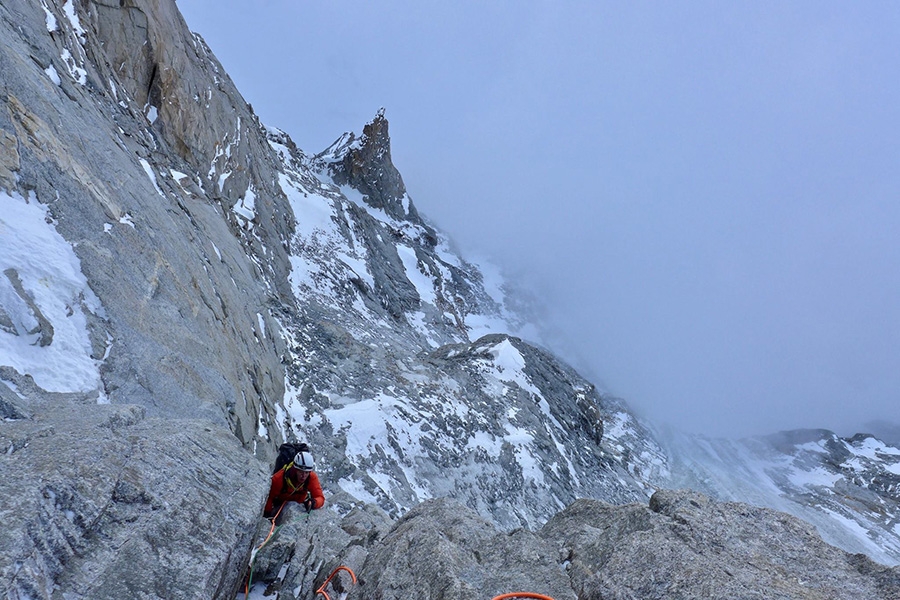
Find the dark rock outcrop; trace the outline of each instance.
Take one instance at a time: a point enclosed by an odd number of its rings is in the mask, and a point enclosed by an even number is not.
[[[364,126],[361,137],[348,132],[315,158],[326,164],[337,186],[348,185],[362,194],[365,202],[371,207],[382,210],[389,216],[400,221],[409,221],[420,225],[424,224],[408,195],[400,173],[392,163],[388,122],[385,116],[384,109],[380,109],[375,118]],[[432,230],[430,238],[435,239]]]

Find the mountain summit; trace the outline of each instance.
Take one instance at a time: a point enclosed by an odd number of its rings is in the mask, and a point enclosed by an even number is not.
[[[326,164],[329,174],[338,186],[348,185],[360,193],[368,206],[382,210],[389,216],[400,221],[405,220],[418,224],[423,224],[407,193],[401,175],[392,162],[388,121],[385,116],[385,110],[381,107],[373,120],[363,127],[362,135],[358,137],[353,133],[347,133],[315,158]]]

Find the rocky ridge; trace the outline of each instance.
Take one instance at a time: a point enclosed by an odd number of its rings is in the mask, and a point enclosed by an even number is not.
[[[717,502],[695,491],[657,491],[648,502],[616,505],[581,498],[534,531],[520,528],[506,533],[468,508],[447,499],[428,500],[409,511],[391,526],[385,514],[352,507],[343,519],[313,515],[286,526],[290,544],[276,542],[260,575],[274,582],[267,590],[283,600],[309,597],[338,565],[346,565],[357,573],[356,585],[342,574],[327,592],[352,600],[401,600],[411,597],[431,599],[491,598],[515,592],[528,592],[559,600],[594,600],[736,598],[768,600],[806,599],[811,600],[851,599],[894,600],[900,597],[900,568],[880,566],[862,554],[850,554],[824,543],[810,525],[788,514],[744,504]]]

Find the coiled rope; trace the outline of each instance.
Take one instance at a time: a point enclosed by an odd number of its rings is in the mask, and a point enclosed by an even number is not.
[[[331,600],[325,589],[334,576],[340,571],[345,571],[349,573],[351,577],[353,584],[357,584],[357,579],[354,573],[351,569],[343,565],[336,568],[328,577],[325,581],[316,592],[316,597],[320,594],[324,596],[326,600]]]

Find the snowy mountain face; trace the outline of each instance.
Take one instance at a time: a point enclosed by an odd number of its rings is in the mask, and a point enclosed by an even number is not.
[[[391,161],[387,122],[381,111],[359,137],[346,133],[327,150],[310,159],[283,142],[283,133],[269,136],[284,159],[287,187],[303,195],[288,193],[300,221],[292,250],[294,290],[305,318],[285,326],[296,339],[288,379],[282,435],[314,440],[323,449],[336,439],[341,452],[326,452],[340,489],[396,514],[428,498],[453,496],[504,527],[536,526],[578,497],[599,498],[616,504],[644,500],[658,487],[690,487],[724,500],[745,501],[790,512],[816,525],[827,540],[850,551],[866,553],[887,564],[900,564],[896,448],[863,436],[846,441],[824,431],[815,448],[789,440],[805,438],[803,432],[737,442],[679,436],[681,441],[665,450],[619,401],[599,395],[592,385],[550,354],[515,337],[495,334],[477,338],[485,329],[510,332],[522,327],[522,319],[508,310],[501,286],[487,286],[478,269],[453,253],[442,233],[422,221]],[[303,225],[304,214],[318,218]]]
[[[482,582],[448,581],[460,599],[504,591],[490,586],[552,578],[559,597],[629,597],[636,587],[611,592],[590,547],[646,554],[639,532],[656,530],[660,545],[675,549],[688,522],[711,534],[697,543],[716,545],[720,515],[744,512],[684,493],[652,496],[659,487],[685,486],[718,498],[778,508],[812,522],[827,541],[891,565],[900,561],[897,486],[900,449],[864,435],[844,441],[824,431],[737,442],[655,435],[617,399],[606,396],[535,340],[537,328],[513,307],[506,283],[493,270],[463,259],[443,233],[420,216],[391,158],[388,122],[382,110],[358,134],[346,133],[321,154],[305,154],[283,132],[260,123],[202,40],[187,30],[173,1],[4,0],[0,7],[0,204],[0,470],[0,513],[6,526],[0,535],[0,595],[12,598],[232,598],[244,574],[276,447],[288,439],[312,443],[329,504],[312,531],[281,539],[260,561],[269,583],[279,580],[281,598],[302,597],[338,557],[386,582],[355,597],[415,596],[415,575],[387,572],[379,562],[404,553],[456,557],[434,564],[445,571],[477,557],[460,537],[482,540],[499,554],[469,565]],[[900,574],[835,551],[828,564],[849,563],[853,589],[900,590]],[[760,537],[785,519],[763,511],[751,512],[761,521],[732,534]],[[547,542],[530,533],[571,505]],[[817,544],[803,527],[790,522],[794,545]],[[407,524],[421,518],[442,528],[433,538]],[[609,517],[621,538],[593,539]],[[540,555],[551,556],[546,578],[528,566]],[[796,550],[772,547],[773,565]],[[489,573],[503,563],[511,574],[498,579]],[[734,551],[727,559],[743,565],[745,555]],[[575,504],[580,497],[605,504]]]
[[[648,498],[652,490],[641,475],[665,468],[660,451],[621,404],[601,397],[590,384],[551,355],[507,334],[481,334],[514,331],[523,321],[508,309],[502,285],[489,285],[480,271],[453,251],[444,235],[421,219],[390,159],[388,124],[381,111],[359,137],[348,133],[325,151],[311,158],[301,154],[281,132],[270,132],[270,142],[285,160],[280,180],[298,220],[292,245],[292,284],[299,312],[281,321],[292,343],[284,410],[265,426],[280,429],[281,436],[312,440],[325,454],[323,473],[331,485],[397,514],[429,498],[452,495],[508,528],[538,523],[583,494],[619,502]],[[637,443],[628,454],[618,439],[630,435]],[[603,435],[604,423],[616,423],[613,435]]]

